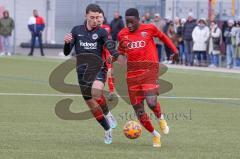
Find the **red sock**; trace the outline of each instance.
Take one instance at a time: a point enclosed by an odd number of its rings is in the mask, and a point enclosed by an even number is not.
[[[114,77],[109,77],[108,80],[108,84],[109,90],[111,93],[114,92]]]
[[[142,124],[145,129],[147,129],[151,134],[154,130],[154,129],[152,125],[148,115],[145,113],[141,115],[140,114],[139,119],[140,123]]]
[[[104,116],[102,111],[100,107],[96,107],[95,109],[91,109],[91,111],[93,115],[99,123],[105,130],[106,131],[110,129],[110,127],[105,117]]]
[[[106,100],[104,96],[102,96],[102,97],[96,100],[99,105],[101,108],[104,114],[107,115],[109,111],[108,107],[106,103]]]
[[[100,98],[96,100],[98,104],[102,107],[102,106],[106,106],[106,100],[104,96],[101,96]]]
[[[161,107],[159,101],[157,104],[152,110],[157,118],[160,119],[161,115]]]

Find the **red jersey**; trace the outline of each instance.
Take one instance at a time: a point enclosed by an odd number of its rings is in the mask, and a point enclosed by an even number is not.
[[[107,60],[111,54],[109,52],[106,48],[105,46],[103,50],[102,56],[104,60]],[[100,27],[106,30],[108,34],[109,39],[111,39],[111,37],[110,33],[111,29],[109,25],[104,24]],[[106,64],[107,68],[111,68],[112,66],[112,65],[106,62]]]
[[[109,25],[104,24],[100,27],[106,30],[109,36],[110,36],[110,33],[111,29]]]
[[[145,94],[149,93],[154,95],[154,94],[158,95],[158,89],[159,87],[157,82],[159,69],[158,53],[157,52],[156,45],[154,42],[154,37],[158,38],[164,43],[175,53],[177,53],[177,49],[168,37],[163,33],[157,29],[154,25],[150,24],[140,24],[139,28],[134,32],[130,32],[128,28],[122,29],[118,35],[119,46],[118,47],[119,53],[125,54],[127,57],[127,80],[128,90],[130,99],[132,106],[142,102],[145,98]]]
[[[165,34],[160,31],[152,24],[140,24],[139,28],[134,32],[130,32],[127,27],[126,27],[119,32],[118,37],[119,44],[118,48],[119,52],[126,55],[128,60],[128,64],[130,62],[151,62],[158,63],[158,55],[156,47],[156,45],[153,38],[156,37],[158,38],[164,43],[175,53],[177,53],[177,49],[171,41]]]

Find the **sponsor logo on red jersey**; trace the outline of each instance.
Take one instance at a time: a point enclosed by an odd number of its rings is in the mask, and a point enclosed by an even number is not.
[[[128,42],[127,45],[128,50],[129,49],[133,49],[144,48],[146,46],[146,42],[143,40],[139,40],[141,41],[136,41]]]

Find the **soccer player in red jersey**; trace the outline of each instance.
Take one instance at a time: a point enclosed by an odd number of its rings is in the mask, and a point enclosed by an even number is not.
[[[110,63],[106,62],[107,70],[108,68],[107,77],[109,91],[108,100],[110,100],[111,101],[113,97],[115,87],[114,89],[114,78],[113,73],[114,71],[112,63]],[[100,27],[105,29],[108,33],[109,39],[111,39],[111,34],[110,36],[111,29],[109,25],[105,24],[105,18],[103,10],[100,14],[99,23]],[[105,57],[102,58],[108,59],[111,56],[108,50],[106,49],[104,49],[104,53],[103,54]]]
[[[129,97],[134,110],[140,122],[149,132],[153,134],[153,147],[161,147],[160,135],[158,131],[152,125],[149,117],[146,113],[144,109],[144,100],[146,100],[148,106],[154,113],[159,122],[161,132],[164,134],[169,134],[169,128],[165,119],[161,111],[160,104],[157,100],[159,86],[157,84],[159,68],[158,56],[155,44],[153,38],[156,37],[160,39],[164,43],[177,55],[178,51],[174,45],[168,37],[163,33],[157,29],[154,25],[150,24],[141,24],[138,10],[134,8],[130,8],[125,12],[126,23],[127,27],[121,30],[118,36],[119,44],[118,49],[120,53],[126,55],[127,59],[127,74],[126,78],[128,87]]]
[[[100,98],[97,101],[99,105],[100,105],[107,120],[111,128],[113,128],[113,129],[117,127],[117,122],[115,118],[111,113],[108,108],[107,103],[106,105],[106,100],[103,94],[102,94]],[[111,76],[109,76],[109,73],[111,73],[112,63],[107,62],[107,59],[111,57],[111,55],[107,48],[105,46],[102,53],[102,57],[106,62],[104,63],[104,67],[107,69],[108,85],[110,85],[109,88],[112,88],[112,89],[110,89],[110,93],[114,93],[113,92],[113,83],[110,83],[110,81],[113,82],[113,80],[108,80],[114,78]],[[108,34],[108,38],[111,39],[110,34],[110,27],[108,25],[104,24],[105,16],[104,18],[104,13],[101,9],[100,15],[99,13],[98,23],[100,27],[105,29],[106,30]],[[112,92],[111,91],[112,90]]]

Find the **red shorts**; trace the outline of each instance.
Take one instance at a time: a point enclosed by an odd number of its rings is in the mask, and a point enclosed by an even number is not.
[[[106,62],[106,64],[105,64],[107,68],[108,71],[110,69],[113,68],[113,64],[111,63]]]
[[[151,72],[146,72],[146,70],[137,70],[139,71],[129,72],[127,74],[127,80],[128,90],[130,101],[132,105],[135,105],[142,102],[145,98],[146,95],[159,95],[159,86],[157,82],[158,78],[158,70],[151,70]]]

